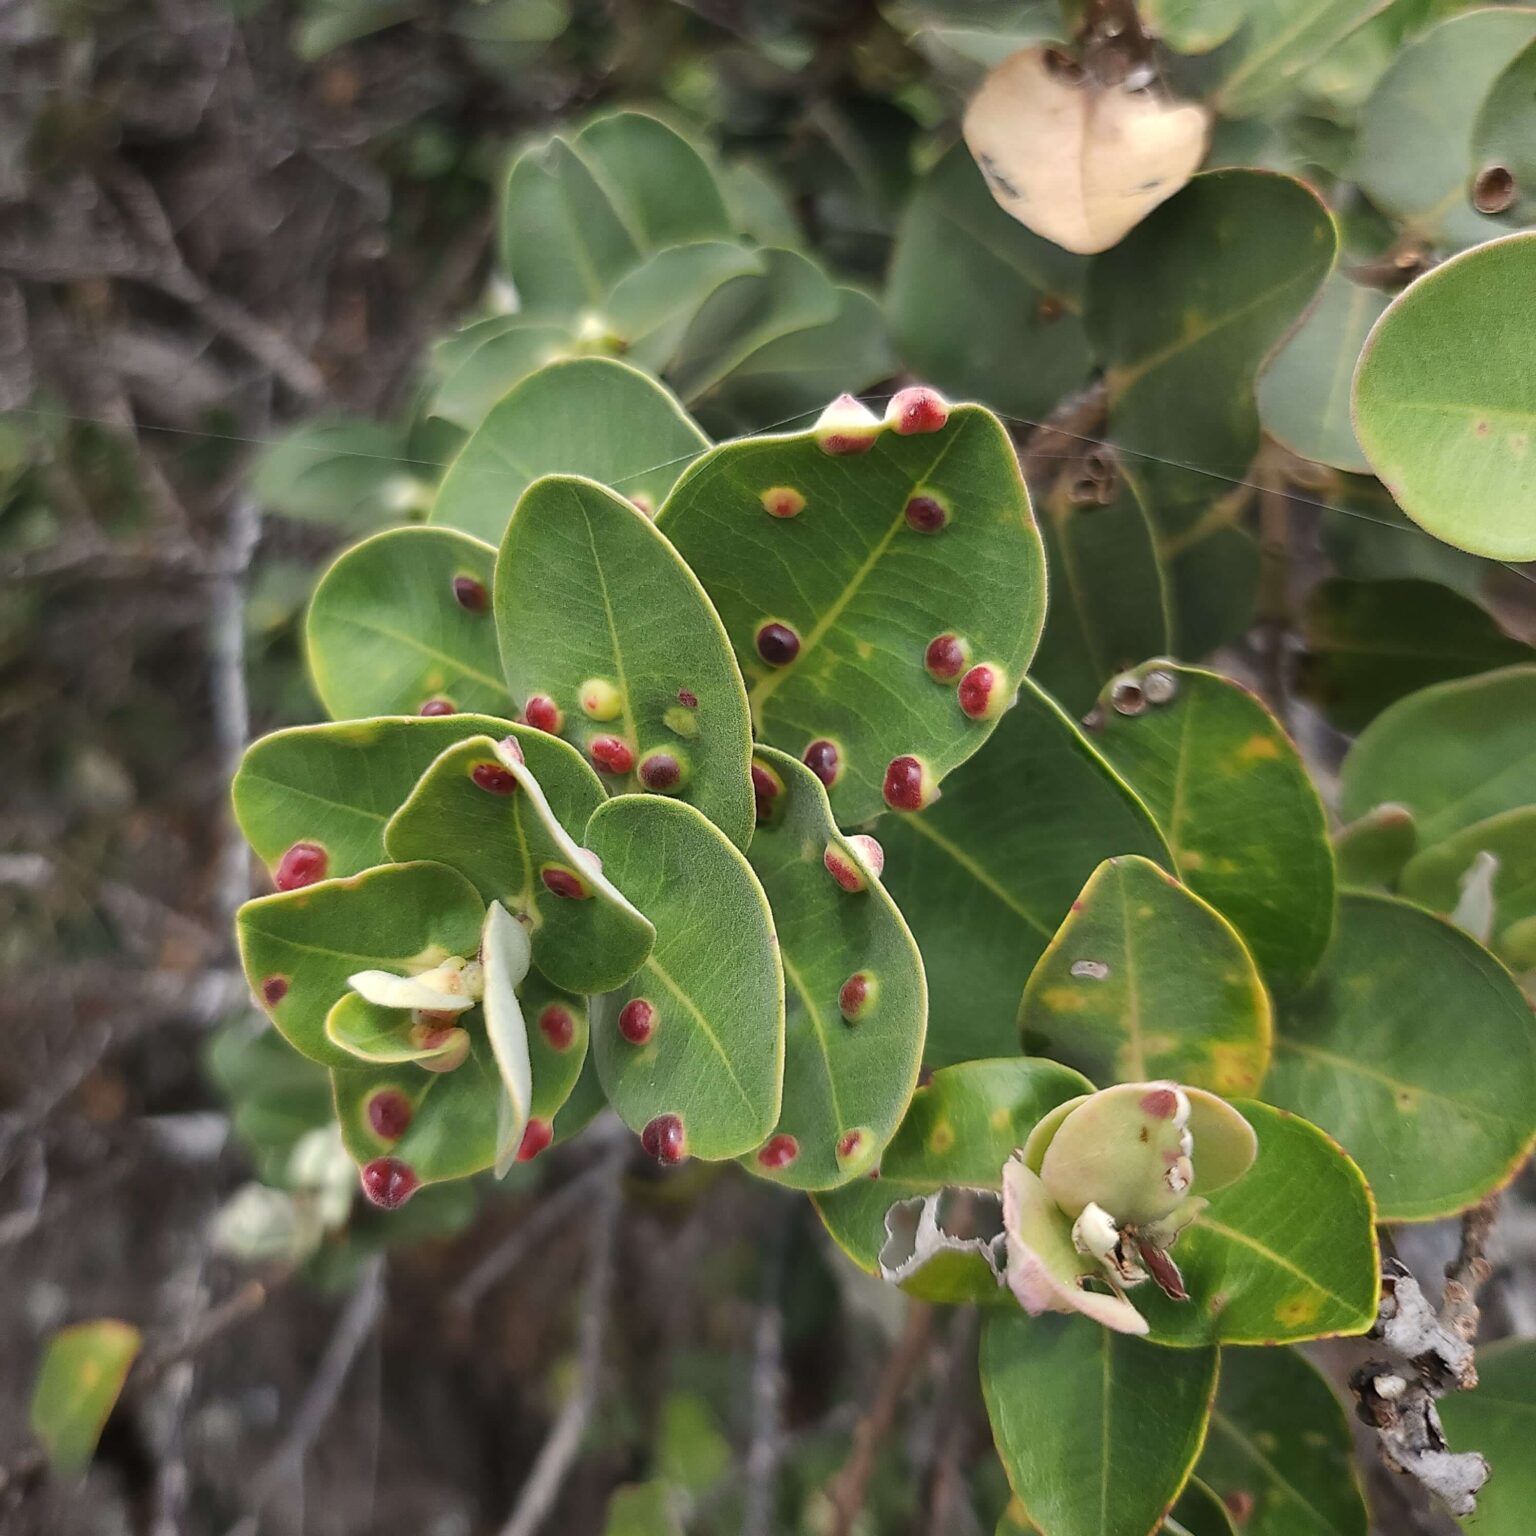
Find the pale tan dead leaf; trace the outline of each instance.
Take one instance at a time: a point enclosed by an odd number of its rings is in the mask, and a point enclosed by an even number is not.
[[[1211,114],[1199,104],[1174,102],[1153,89],[1099,84],[1073,68],[1048,61],[1048,49],[1030,49],[1015,53],[991,71],[966,109],[964,136],[999,206],[1032,230],[1071,251],[1085,254],[1107,250],[1189,180],[1205,154]]]

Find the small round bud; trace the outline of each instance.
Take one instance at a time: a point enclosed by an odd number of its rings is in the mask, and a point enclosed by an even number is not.
[[[851,395],[843,393],[827,406],[813,429],[815,440],[825,453],[836,456],[863,454],[872,447],[883,425],[871,410]]]
[[[476,578],[466,575],[454,576],[452,583],[452,592],[457,603],[467,611],[475,613],[484,613],[489,605],[489,597],[485,585]]]
[[[656,1023],[656,1010],[651,1002],[643,998],[634,998],[625,1003],[618,1015],[617,1026],[622,1037],[632,1045],[641,1046],[647,1044],[653,1036]]]
[[[633,750],[622,738],[612,735],[601,735],[593,738],[589,744],[589,752],[596,766],[602,771],[610,774],[625,775],[633,770],[635,759]]]
[[[777,667],[784,666],[794,661],[800,652],[801,644],[800,637],[792,627],[776,621],[770,621],[761,625],[756,632],[755,643],[758,654],[769,665]]]

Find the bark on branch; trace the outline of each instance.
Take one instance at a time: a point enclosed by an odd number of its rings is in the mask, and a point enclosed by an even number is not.
[[[1349,1378],[1360,1419],[1376,1431],[1383,1463],[1392,1470],[1412,1478],[1456,1517],[1475,1513],[1478,1493],[1490,1474],[1489,1464],[1479,1452],[1449,1450],[1435,1401],[1450,1392],[1469,1389],[1478,1383],[1473,1344],[1479,1317],[1476,1295],[1492,1270],[1485,1251],[1498,1210],[1495,1196],[1468,1211],[1463,1219],[1461,1247],[1456,1260],[1448,1268],[1442,1304],[1438,1314],[1409,1270],[1395,1259],[1384,1264],[1382,1295],[1377,1323],[1369,1336],[1384,1347],[1387,1358],[1370,1359]]]

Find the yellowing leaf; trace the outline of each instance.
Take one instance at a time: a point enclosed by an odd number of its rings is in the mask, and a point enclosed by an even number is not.
[[[966,111],[963,134],[999,205],[1029,228],[1069,250],[1084,254],[1108,249],[1187,182],[1204,157],[1210,116],[1201,105],[1174,102],[1152,90],[1100,85],[1050,50],[1028,49],[1012,55],[990,73]]]

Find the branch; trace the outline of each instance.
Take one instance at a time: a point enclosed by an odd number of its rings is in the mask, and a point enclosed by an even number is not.
[[[342,1312],[312,1380],[291,1421],[288,1433],[252,1479],[248,1495],[248,1513],[232,1528],[228,1536],[256,1536],[261,1511],[276,1490],[291,1477],[331,1415],[356,1358],[381,1317],[385,1297],[383,1256],[370,1260]]]
[[[933,1307],[927,1303],[914,1301],[909,1303],[905,1330],[894,1352],[887,1361],[871,1404],[855,1428],[852,1448],[845,1464],[829,1486],[828,1493],[835,1512],[833,1536],[850,1536],[863,1505],[878,1446],[890,1429],[915,1372],[926,1354],[932,1325]]]
[[[581,1448],[599,1390],[613,1284],[618,1230],[622,1208],[622,1170],[628,1155],[628,1147],[611,1155],[602,1165],[607,1177],[592,1209],[588,1272],[581,1302],[577,1379],[541,1449],[500,1536],[533,1536],[550,1514]]]
[[[1349,1378],[1360,1419],[1377,1432],[1382,1460],[1389,1469],[1413,1478],[1454,1515],[1464,1517],[1476,1512],[1476,1496],[1491,1472],[1480,1452],[1450,1452],[1435,1404],[1437,1398],[1478,1384],[1473,1345],[1479,1314],[1475,1296],[1492,1271],[1485,1250],[1497,1214],[1497,1195],[1467,1212],[1463,1217],[1461,1246],[1457,1259],[1448,1267],[1442,1307],[1437,1315],[1413,1275],[1397,1259],[1386,1262],[1378,1321],[1369,1336],[1384,1345],[1390,1359],[1368,1361]]]
[[[777,1215],[776,1230],[764,1269],[763,1290],[754,1331],[754,1357],[751,1395],[752,1411],[751,1435],[745,1466],[746,1483],[741,1536],[767,1536],[773,1526],[775,1482],[782,1442],[780,1430],[783,1360],[783,1315],[780,1298],[793,1226],[794,1205],[785,1204]]]
[[[1029,436],[1019,454],[1020,466],[1026,480],[1033,486],[1057,478],[1063,459],[1086,461],[1106,448],[1096,437],[1107,421],[1107,383],[1100,377],[1080,391],[1061,402]]]

